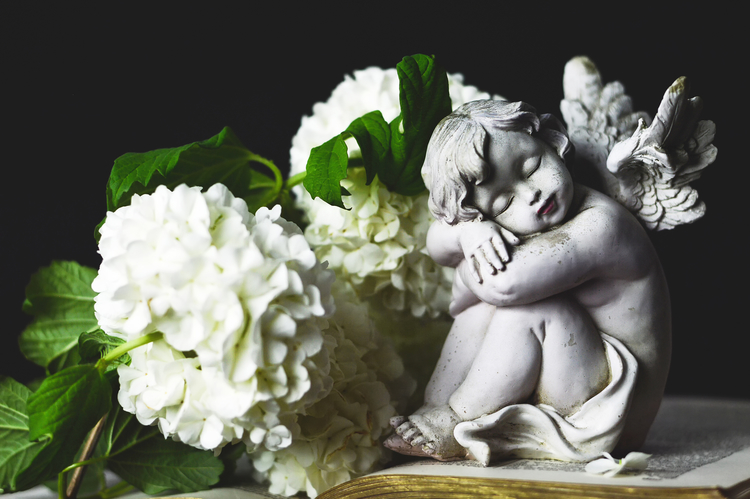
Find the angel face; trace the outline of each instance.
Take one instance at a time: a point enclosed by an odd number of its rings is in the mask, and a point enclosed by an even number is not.
[[[552,147],[541,140],[522,131],[492,131],[487,155],[488,171],[485,179],[474,187],[472,202],[486,217],[519,236],[539,233],[563,222],[573,199],[574,188],[571,176],[563,161]]]

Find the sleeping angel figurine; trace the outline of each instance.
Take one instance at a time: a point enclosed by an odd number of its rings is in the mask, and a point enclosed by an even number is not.
[[[701,218],[706,209],[690,184],[716,156],[713,122],[699,121],[700,99],[688,98],[686,80],[680,77],[667,91],[652,123],[646,114],[633,112],[631,101],[618,82],[603,85],[593,62],[581,56],[566,64],[562,109],[568,130],[551,115],[539,115],[527,103],[490,100],[468,102],[441,121],[430,139],[422,174],[430,193],[429,206],[436,220],[428,232],[427,249],[436,262],[456,268],[450,312],[455,319],[426,390],[424,405],[411,415],[391,419],[396,432],[385,445],[400,453],[444,460],[474,459],[486,465],[492,460],[512,457],[588,461],[606,452],[623,453],[640,448],[660,406],[671,356],[671,322],[669,292],[659,260],[644,227],[660,231]],[[574,181],[566,164],[575,149],[577,168],[589,186]]]

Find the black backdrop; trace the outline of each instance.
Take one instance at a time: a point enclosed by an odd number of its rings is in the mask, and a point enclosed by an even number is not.
[[[149,5],[46,6],[27,2],[3,2],[0,31],[2,60],[0,100],[2,181],[0,245],[2,276],[0,372],[26,382],[41,371],[22,359],[15,341],[29,319],[19,310],[30,274],[55,259],[71,259],[96,268],[99,262],[92,234],[105,209],[104,188],[113,159],[126,152],[176,146],[210,137],[228,124],[251,150],[287,169],[290,140],[315,101],[324,101],[346,73],[369,66],[393,67],[405,54],[435,53],[449,72],[463,72],[466,83],[511,99],[530,101],[539,111],[559,113],[563,64],[572,56],[587,53],[599,66],[606,81],[621,80],[639,107],[653,114],[664,90],[681,74],[691,78],[694,92],[705,99],[704,117],[717,122],[719,157],[696,185],[709,208],[707,216],[696,224],[652,235],[670,283],[674,317],[674,350],[668,393],[750,398],[746,348],[747,250],[743,231],[747,217],[747,160],[740,155],[748,140],[740,123],[746,108],[745,70],[748,45],[737,8],[729,11],[709,3],[699,10],[634,3],[627,7],[601,7],[592,14],[588,3],[551,3],[460,2],[437,8],[374,2],[367,8],[364,2],[299,8],[281,2],[254,8],[219,3],[175,10]]]

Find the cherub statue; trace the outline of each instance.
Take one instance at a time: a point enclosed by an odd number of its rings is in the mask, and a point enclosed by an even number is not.
[[[517,457],[588,461],[605,452],[635,450],[643,443],[661,402],[669,368],[671,351],[671,323],[669,293],[661,265],[642,223],[653,229],[669,228],[702,217],[704,206],[688,183],[715,159],[714,124],[697,120],[701,101],[687,98],[685,78],[678,79],[667,91],[653,123],[646,127],[648,115],[632,112],[632,105],[619,82],[603,86],[594,64],[580,56],[566,65],[562,109],[569,131],[551,115],[537,115],[534,108],[522,102],[473,101],[457,109],[437,126],[430,140],[422,174],[430,193],[430,208],[436,219],[428,233],[427,250],[438,263],[456,268],[450,312],[455,319],[425,393],[425,404],[412,415],[391,420],[396,432],[385,444],[398,452],[447,460],[473,458],[487,465],[491,458]],[[599,190],[574,182],[566,163],[574,146],[581,165]]]

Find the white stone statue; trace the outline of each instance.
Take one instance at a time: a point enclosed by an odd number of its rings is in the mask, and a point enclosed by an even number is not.
[[[660,262],[644,228],[665,229],[700,218],[706,210],[689,184],[716,157],[713,122],[697,121],[701,101],[687,98],[684,78],[678,79],[667,91],[652,124],[647,127],[648,115],[632,112],[632,105],[619,82],[603,86],[593,62],[580,56],[567,63],[564,79],[565,98],[561,106],[568,130],[551,115],[538,116],[530,105],[521,102],[473,101],[457,109],[434,129],[421,175],[430,191],[430,207],[436,219],[428,235],[427,248],[436,262],[456,268],[450,312],[455,319],[425,394],[425,404],[412,415],[391,420],[396,432],[385,444],[398,452],[444,460],[475,459],[487,465],[491,459],[516,457],[587,461],[605,452],[627,452],[641,446],[660,405],[670,364],[671,326],[669,294]],[[574,181],[565,162],[575,145],[577,169],[597,190]]]

